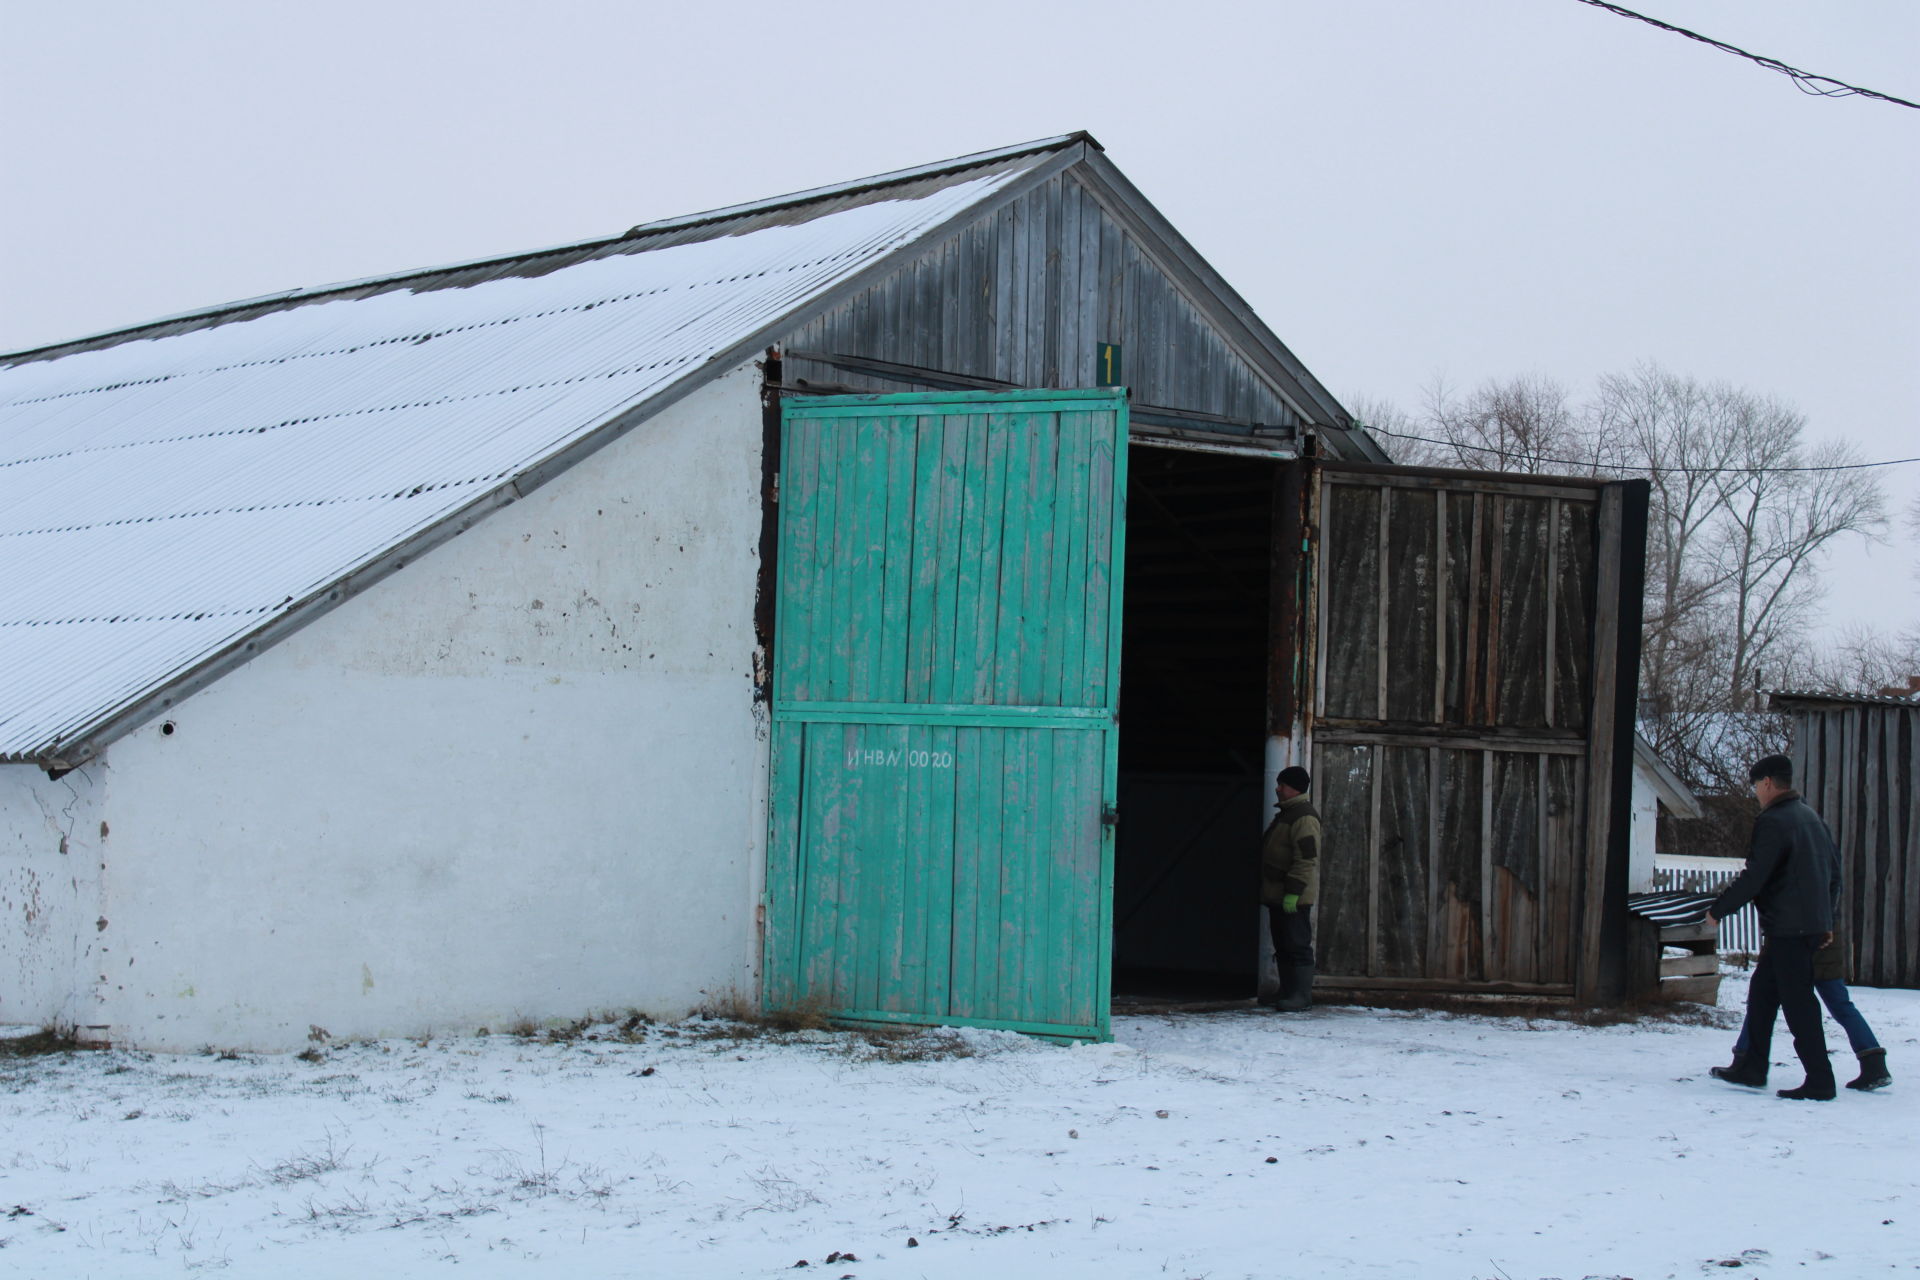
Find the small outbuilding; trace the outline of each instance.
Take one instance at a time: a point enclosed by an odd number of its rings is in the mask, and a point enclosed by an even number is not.
[[[1599,1001],[1626,992],[1637,632],[1646,486],[1394,467],[1342,407],[1083,133],[636,228],[604,240],[244,301],[0,358],[0,1022],[66,1022],[93,1040],[163,1049],[299,1047],[311,1037],[413,1034],[633,1007],[670,1015],[709,1001],[814,1002],[848,1020],[964,1023],[1099,1038],[1117,989],[1255,993],[1263,961],[1256,851],[1278,769],[1308,763],[1331,836],[1319,934],[1329,978],[1348,987],[1528,993]]]

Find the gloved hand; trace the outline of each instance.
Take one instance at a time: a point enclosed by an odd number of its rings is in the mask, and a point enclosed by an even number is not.
[[[1290,915],[1298,911],[1300,894],[1286,894],[1283,899],[1281,906],[1283,912]]]

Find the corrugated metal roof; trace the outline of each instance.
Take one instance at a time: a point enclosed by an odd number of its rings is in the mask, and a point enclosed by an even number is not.
[[[617,416],[703,374],[726,351],[819,300],[840,283],[986,199],[1049,157],[1029,147],[967,159],[941,172],[911,171],[894,185],[834,188],[807,203],[765,202],[556,251],[236,304],[0,361],[0,732],[0,760],[63,759],[66,747],[421,533],[591,435]]]
[[[1817,691],[1769,690],[1769,709],[1787,710],[1796,704],[1822,704],[1903,707],[1911,709],[1920,706],[1920,694],[1909,694],[1905,696],[1853,694],[1837,694]]]

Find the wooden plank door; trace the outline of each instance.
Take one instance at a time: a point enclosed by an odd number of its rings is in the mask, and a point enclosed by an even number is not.
[[[1078,1038],[1107,1037],[1122,533],[1127,421],[1124,391],[798,397],[783,407],[764,1000],[774,1008],[813,1002],[840,1019],[993,1026]]]
[[[1358,986],[1597,994],[1609,896],[1624,910],[1625,811],[1631,776],[1631,701],[1637,675],[1638,599],[1644,531],[1644,482],[1615,483],[1332,465],[1318,471],[1313,751],[1317,801],[1328,830],[1317,931],[1323,973]]]

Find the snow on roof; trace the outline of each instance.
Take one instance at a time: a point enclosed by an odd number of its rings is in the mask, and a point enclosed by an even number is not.
[[[263,300],[0,361],[0,722],[0,761],[74,761],[101,745],[85,741],[117,715],[254,641],[286,615],[339,595],[343,584],[416,535],[511,497],[513,482],[632,410],[719,369],[714,362],[874,263],[961,214],[1049,157],[1014,148],[936,180],[910,170],[905,186],[832,188],[823,208],[764,203],[698,220],[656,225],[551,261],[478,271],[472,266]]]

